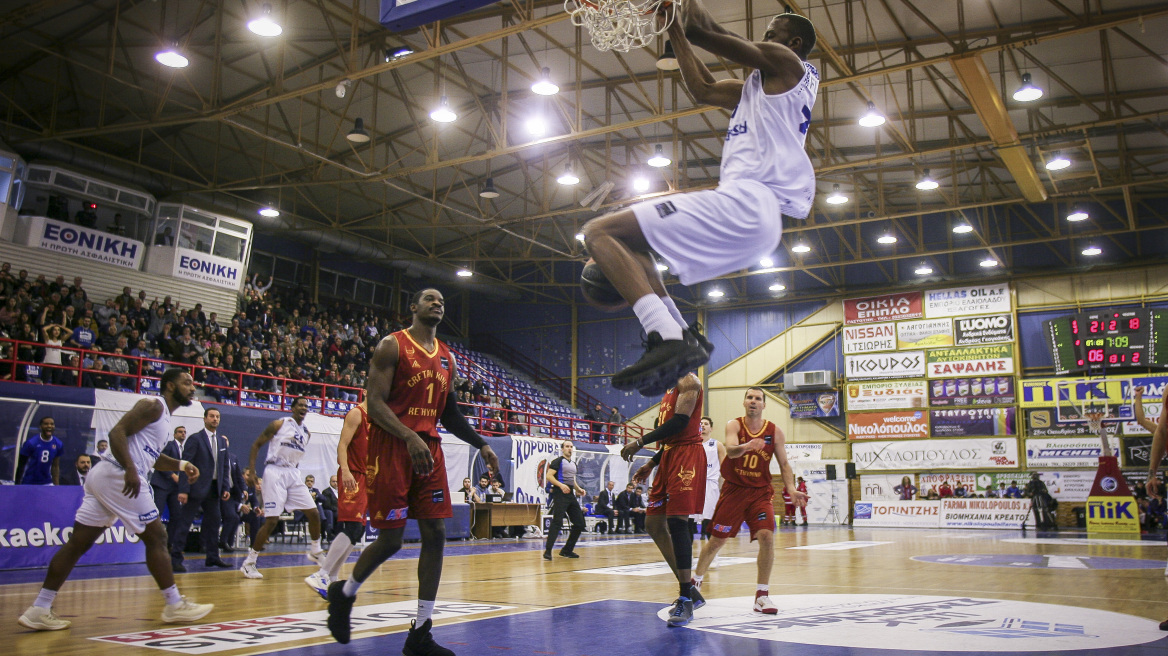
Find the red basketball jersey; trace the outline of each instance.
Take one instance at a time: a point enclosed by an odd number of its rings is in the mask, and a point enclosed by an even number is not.
[[[367,451],[369,427],[369,421],[366,409],[359,405],[354,407],[360,414],[360,422],[358,427],[351,439],[347,449],[347,457],[348,467],[351,473],[364,475],[366,471]]]
[[[673,436],[660,441],[661,445],[701,444],[702,440],[700,430],[700,425],[702,413],[704,390],[699,388],[696,402],[688,423],[683,430]],[[659,423],[663,424],[674,415],[679,394],[678,390],[675,386],[667,392],[663,398],[660,408]]]
[[[758,433],[750,433],[746,426],[746,420],[743,416],[737,420],[740,426],[738,433],[739,444],[743,444],[755,438],[764,439],[765,445],[762,451],[750,451],[737,458],[724,458],[721,467],[721,473],[725,482],[746,487],[771,487],[770,461],[774,453],[776,438],[776,426],[770,421],[766,421]]]
[[[434,351],[428,351],[415,341],[406,329],[393,334],[398,342],[399,356],[387,404],[404,425],[419,434],[438,438],[437,423],[444,410],[451,381],[454,375],[454,360],[445,344],[436,339]]]

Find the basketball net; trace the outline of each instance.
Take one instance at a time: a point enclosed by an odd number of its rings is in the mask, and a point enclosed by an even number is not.
[[[593,45],[600,51],[612,50],[626,52],[634,48],[646,47],[668,28],[677,17],[677,8],[679,0],[591,0],[564,0],[565,11],[570,14],[573,25],[587,28]],[[662,8],[666,9],[665,20],[658,26],[655,13]]]
[[[1104,406],[1103,410],[1093,407],[1084,411],[1090,430],[1095,434],[1100,437],[1102,444],[1102,456],[1107,457],[1113,456],[1107,433],[1103,428],[1103,419],[1106,415],[1108,407]]]

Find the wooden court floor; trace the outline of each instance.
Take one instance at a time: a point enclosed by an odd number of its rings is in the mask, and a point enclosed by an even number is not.
[[[783,528],[777,535],[771,595],[782,610],[776,619],[751,613],[757,546],[740,537],[728,543],[703,586],[713,623],[703,628],[667,629],[657,613],[677,596],[676,584],[659,564],[656,548],[643,536],[586,537],[578,548],[581,559],[541,560],[539,540],[451,542],[447,551],[434,636],[460,654],[748,653],[752,654],[1025,653],[1168,654],[1168,632],[1160,633],[1155,624],[1168,617],[1165,540],[1090,542],[1083,533],[1067,531],[1037,537],[1033,532],[810,527]],[[248,581],[236,570],[202,571],[200,559],[188,559],[190,573],[177,575],[182,594],[217,606],[196,631],[160,624],[161,599],[150,577],[141,575],[70,580],[57,598],[56,611],[74,622],[70,630],[48,633],[26,632],[15,620],[34,598],[40,582],[13,582],[13,573],[0,573],[0,654],[126,656],[163,650],[182,653],[397,654],[416,598],[416,544],[385,564],[362,588],[355,612],[376,605],[347,646],[336,645],[321,629],[325,604],[302,581],[316,569],[292,550],[284,567],[261,566],[265,579]],[[976,614],[1000,606],[1000,618]],[[1126,619],[1094,610],[1134,616]]]

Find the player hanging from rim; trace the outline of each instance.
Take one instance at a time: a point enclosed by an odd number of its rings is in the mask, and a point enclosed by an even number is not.
[[[183,368],[172,368],[165,371],[160,380],[161,398],[142,398],[123,416],[109,433],[109,449],[103,453],[86,478],[82,502],[76,513],[72,535],[51,560],[41,589],[33,605],[22,614],[18,621],[22,626],[39,631],[61,630],[69,627],[72,622],[57,617],[52,610],[53,601],[79,559],[101,538],[106,528],[120,519],[127,529],[140,537],[145,546],[146,565],[161,591],[166,603],[162,612],[162,622],[183,623],[198,621],[212,611],[213,604],[196,604],[181,596],[175,583],[167,542],[167,534],[154,503],[152,489],[148,482],[152,470],[184,472],[191,483],[199,477],[199,470],[191,463],[160,454],[171,436],[171,416],[177,407],[190,405],[195,391],[194,380]]]
[[[327,589],[331,581],[337,580],[342,566],[364,534],[367,518],[366,465],[367,439],[369,424],[366,401],[354,406],[346,413],[337,449],[338,463],[338,477],[340,484],[337,520],[341,526],[321,564],[320,570],[305,579],[306,584],[327,600]]]
[[[819,83],[818,73],[806,59],[815,44],[815,29],[806,17],[788,13],[773,18],[760,42],[747,41],[717,24],[699,0],[685,0],[668,31],[685,85],[698,102],[733,110],[723,152],[718,188],[648,200],[588,222],[583,228],[586,247],[605,277],[632,307],[647,336],[645,354],[635,363],[614,375],[611,383],[619,390],[637,389],[645,396],[659,395],[681,375],[707,362],[712,346],[695,325],[688,327],[667,291],[648,251],[652,250],[666,260],[683,285],[691,285],[757,264],[776,250],[782,233],[781,214],[803,220],[809,213],[815,193],[815,174],[804,144]],[[693,45],[753,70],[744,80],[717,80],[693,52]]]
[[[692,550],[693,536],[689,516],[701,510],[705,492],[706,459],[699,426],[702,407],[703,389],[696,375],[690,373],[677,381],[677,385],[666,393],[661,403],[658,427],[640,439],[628,443],[621,449],[621,457],[628,461],[645,445],[660,441],[659,467],[651,485],[646,513],[645,527],[678,580],[680,593],[671,610],[667,622],[670,627],[685,625],[692,617],[694,609],[703,606],[705,601],[692,584]],[[656,463],[650,462],[637,470],[633,477],[635,484],[644,481]]]
[[[411,300],[412,324],[380,340],[370,362],[366,393],[369,426],[366,481],[371,525],[380,530],[377,539],[362,552],[348,580],[332,582],[328,589],[328,626],[333,637],[342,644],[350,642],[350,615],[358,589],[381,564],[400,550],[407,517],[416,519],[422,540],[417,569],[419,581],[417,615],[411,626],[402,652],[407,656],[454,654],[436,643],[431,635],[432,615],[442,571],[446,519],[453,516],[438,422],[457,438],[476,448],[492,472],[500,471],[496,454],[460,413],[451,383],[457,371],[455,359],[435,334],[444,314],[444,298],[440,291],[430,288],[418,292]]]
[[[727,458],[721,464],[723,481],[713,522],[713,533],[695,570],[694,581],[699,588],[712,560],[728,539],[736,536],[743,522],[749,527],[752,541],[757,540],[759,548],[757,560],[757,586],[753,611],[766,614],[776,614],[779,610],[769,597],[769,582],[774,556],[774,537],[775,523],[770,468],[771,457],[777,458],[785,488],[796,506],[805,507],[807,496],[797,488],[792,469],[786,458],[783,432],[772,422],[761,417],[766,405],[766,395],[760,387],[747,388],[743,403],[745,416],[726,423],[725,432]]]
[[[310,431],[303,423],[309,409],[308,399],[298,395],[291,404],[291,416],[272,421],[253,443],[250,452],[248,484],[258,488],[259,475],[256,469],[256,461],[260,447],[269,444],[265,460],[262,491],[265,521],[253,538],[251,547],[240,570],[247,579],[263,579],[257,567],[257,562],[270,534],[276,527],[284,511],[299,510],[306,516],[311,541],[306,554],[308,558],[319,565],[323,560],[324,552],[321,546],[321,523],[315,501],[305,485],[299,466],[311,437]]]

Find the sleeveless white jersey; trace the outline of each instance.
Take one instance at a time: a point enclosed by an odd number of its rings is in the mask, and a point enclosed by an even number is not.
[[[801,81],[792,89],[783,94],[768,95],[763,91],[761,71],[755,69],[745,81],[740,101],[731,117],[722,157],[720,172],[721,180],[747,180],[762,183],[778,197],[782,214],[800,219],[808,217],[815,193],[815,176],[813,167],[805,148],[805,140],[817,94],[819,75],[813,64],[803,62],[805,72]]]
[[[158,398],[157,402],[161,405],[162,413],[159,418],[136,433],[127,436],[127,443],[130,456],[133,463],[141,478],[148,479],[153,471],[156,462],[166,444],[171,438],[171,414],[164,400]],[[122,468],[121,464],[115,459],[112,450],[108,450],[100,457],[118,468]]]
[[[717,443],[716,439],[710,438],[703,443],[707,463],[706,480],[707,488],[713,488],[717,489],[719,487],[720,465],[718,458]]]
[[[268,446],[266,464],[284,467],[296,468],[304,455],[308,443],[310,439],[310,431],[304,426],[299,424],[291,417],[286,417]]]

